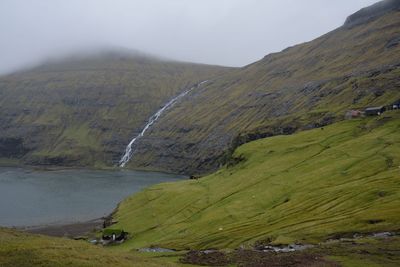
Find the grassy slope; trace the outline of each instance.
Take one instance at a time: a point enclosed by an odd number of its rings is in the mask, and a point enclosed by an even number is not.
[[[18,158],[27,163],[40,164],[95,166],[111,166],[119,159],[130,140],[139,132],[150,116],[172,97],[196,83],[227,70],[220,67],[158,60],[150,57],[117,52],[118,53],[104,53],[52,63],[0,78],[0,158],[8,162],[10,158]]]
[[[287,128],[298,129],[310,128],[318,123],[322,124],[341,120],[346,110],[362,108],[372,105],[389,104],[400,98],[400,87],[398,80],[400,73],[400,45],[387,48],[387,43],[400,35],[400,12],[393,12],[376,20],[350,29],[343,27],[329,33],[315,40],[286,49],[282,52],[269,55],[255,63],[213,79],[205,88],[192,93],[187,100],[177,105],[166,114],[146,137],[139,142],[137,157],[131,164],[136,167],[145,167],[151,162],[151,168],[168,169],[190,173],[205,172],[218,167],[218,159],[237,135],[245,133],[260,133],[279,134]],[[387,65],[398,65],[389,69]]]
[[[20,267],[43,266],[53,267],[70,266],[100,266],[118,266],[125,267],[136,266],[140,267],[155,266],[176,266],[175,264],[163,261],[161,262],[157,260],[144,257],[134,253],[126,253],[106,250],[106,249],[94,246],[82,241],[77,241],[59,238],[53,238],[42,236],[28,234],[17,232],[13,230],[0,228],[0,266],[5,267],[12,267],[16,266]]]
[[[123,246],[127,249],[152,245],[181,249],[186,248],[234,248],[244,243],[249,243],[262,239],[271,238],[275,243],[302,242],[316,242],[338,233],[395,230],[400,228],[400,193],[399,174],[400,156],[400,113],[392,112],[378,118],[367,118],[341,122],[325,128],[301,132],[291,136],[278,136],[249,143],[238,148],[234,155],[246,159],[231,168],[223,168],[211,175],[196,181],[187,181],[153,186],[134,196],[127,199],[120,204],[116,217],[119,222],[116,227],[120,227],[133,234],[134,238]]]

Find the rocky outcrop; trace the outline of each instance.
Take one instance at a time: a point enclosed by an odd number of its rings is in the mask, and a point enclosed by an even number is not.
[[[400,36],[394,38],[390,40],[389,40],[385,46],[385,48],[390,49],[392,49],[400,45]]]
[[[29,156],[23,159],[23,163],[28,165],[37,166],[51,166],[74,167],[83,167],[92,166],[94,163],[93,159],[90,163],[90,156],[86,155],[68,155],[62,156],[40,155],[29,155]]]
[[[384,0],[373,5],[362,9],[359,11],[348,17],[344,25],[347,28],[351,28],[362,24],[367,23],[380,17],[390,12],[395,11],[400,11],[400,0]]]
[[[24,156],[29,150],[24,146],[22,138],[8,137],[9,138],[4,137],[0,139],[0,159],[1,157],[8,158],[20,158]]]

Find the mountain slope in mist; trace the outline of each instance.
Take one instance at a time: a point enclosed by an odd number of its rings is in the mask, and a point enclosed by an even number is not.
[[[160,106],[176,95],[192,85],[222,72],[226,68],[161,60],[137,53],[114,51],[77,56],[45,64],[39,67],[9,75],[0,78],[0,158],[3,163],[23,163],[39,165],[86,166],[114,166],[118,161],[130,140],[139,132],[146,121]]]
[[[151,115],[170,99],[195,84],[203,80],[210,80],[206,85],[194,90],[161,117],[135,146],[136,153],[128,167],[193,174],[210,172],[226,162],[235,147],[247,141],[280,134],[290,134],[300,130],[326,125],[342,119],[346,109],[360,109],[373,105],[389,104],[400,98],[399,82],[400,70],[400,5],[398,1],[386,0],[358,12],[349,17],[343,26],[313,41],[288,48],[279,53],[271,54],[259,61],[242,68],[232,69],[203,65],[165,61],[136,53],[108,52],[51,63],[29,70],[0,78],[0,161],[7,163],[20,162],[37,165],[90,166],[112,166],[117,163],[129,141],[138,134]]]
[[[369,106],[390,104],[400,98],[400,11],[400,2],[388,0],[362,10],[351,16],[343,26],[315,40],[286,49],[279,53],[271,54],[255,63],[213,79],[203,88],[190,94],[187,101],[179,103],[155,125],[151,132],[140,141],[137,148],[137,157],[133,158],[131,166],[137,168],[146,168],[188,173],[205,173],[216,169],[228,159],[231,152],[237,145],[247,141],[280,134],[289,134],[301,130],[326,125],[343,119],[346,111],[350,109],[362,109]]]

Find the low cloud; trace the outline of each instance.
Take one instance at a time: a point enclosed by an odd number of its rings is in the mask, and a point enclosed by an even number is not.
[[[157,0],[3,0],[0,3],[0,73],[5,73],[40,62],[48,58],[75,51],[101,47],[122,47],[141,50],[145,52],[179,60],[234,66],[242,66],[252,62],[269,53],[279,51],[288,46],[313,39],[341,25],[347,16],[361,8],[377,1],[375,0],[340,0],[334,1],[322,0]]]

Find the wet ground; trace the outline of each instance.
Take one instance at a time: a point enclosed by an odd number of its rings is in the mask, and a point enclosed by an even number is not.
[[[205,266],[223,266],[264,267],[284,267],[288,266],[299,267],[333,267],[346,265],[355,266],[400,266],[400,238],[397,233],[384,232],[361,235],[357,234],[351,235],[351,237],[341,237],[337,239],[332,239],[314,246],[301,246],[297,247],[292,245],[286,246],[269,246],[269,249],[265,249],[266,246],[260,246],[249,249],[241,249],[230,251],[207,250],[201,251],[191,251],[185,254],[180,260],[181,263]]]
[[[225,266],[233,264],[238,266],[249,267],[260,267],[264,266],[273,267],[289,266],[298,267],[303,267],[322,266],[331,267],[340,266],[339,264],[333,261],[325,259],[324,256],[312,253],[299,252],[289,253],[268,253],[251,250],[237,250],[237,251],[226,253],[218,251],[207,253],[196,251],[188,252],[181,260],[181,262],[189,264],[209,266]]]
[[[73,238],[86,237],[95,231],[99,231],[99,230],[103,229],[103,225],[104,219],[97,219],[90,221],[79,223],[60,225],[55,225],[43,226],[23,228],[21,229],[27,232],[35,234],[39,234],[58,237],[64,237]]]

